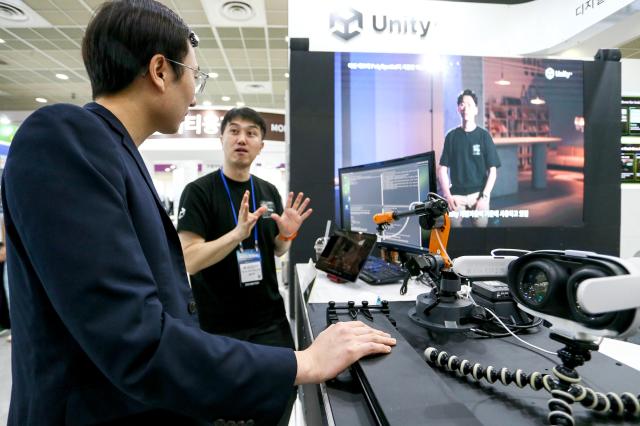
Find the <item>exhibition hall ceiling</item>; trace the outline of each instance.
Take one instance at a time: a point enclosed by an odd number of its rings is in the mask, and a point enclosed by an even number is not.
[[[243,104],[264,110],[284,110],[286,91],[288,87],[288,0],[245,0],[255,7],[249,23],[240,25],[232,19],[240,18],[248,11],[233,7],[227,9],[224,17],[219,12],[221,5],[243,3],[218,0],[159,0],[181,15],[200,37],[200,46],[196,51],[201,69],[211,75],[205,93],[198,98],[199,103],[209,102],[214,106],[229,107]],[[27,0],[23,2],[0,0],[0,110],[33,110],[42,105],[35,98],[45,98],[47,103],[66,102],[81,105],[90,101],[90,83],[81,59],[80,46],[85,28],[93,12],[104,0]],[[52,26],[38,28],[6,25],[2,17],[7,11],[5,4],[25,5]],[[623,45],[623,57],[640,58],[640,39]],[[485,2],[513,4],[522,2],[517,0],[497,0]]]
[[[627,58],[640,59],[640,37],[637,38],[626,43],[620,46],[621,53],[623,58]]]
[[[199,97],[198,102],[208,101],[215,105],[232,107],[239,102],[259,108],[285,109],[284,97],[288,84],[287,4],[287,0],[251,1],[261,5],[255,12],[262,21],[260,26],[242,28],[219,16],[223,26],[210,22],[202,4],[222,3],[215,0],[159,0],[178,12],[200,37],[200,47],[196,49],[199,65],[204,72],[214,73],[207,83],[205,93]],[[0,110],[32,110],[42,105],[34,101],[36,97],[46,98],[48,102],[67,102],[81,105],[89,101],[91,96],[89,79],[83,65],[80,48],[84,30],[93,12],[104,0],[25,0],[26,5],[51,24],[51,28],[8,28],[0,23],[0,63]],[[65,74],[69,80],[60,80],[55,74]],[[243,12],[233,9],[230,14]],[[2,1],[0,1],[0,16],[2,13]]]

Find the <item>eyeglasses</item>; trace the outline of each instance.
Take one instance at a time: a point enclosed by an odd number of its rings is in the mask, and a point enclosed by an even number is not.
[[[193,70],[195,74],[195,94],[202,94],[206,85],[206,82],[209,77],[207,74],[195,68],[180,62],[165,58],[168,61],[187,68]]]

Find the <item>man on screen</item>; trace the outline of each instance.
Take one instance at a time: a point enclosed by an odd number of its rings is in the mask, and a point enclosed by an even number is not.
[[[488,222],[487,212],[490,204],[490,195],[497,177],[497,169],[501,164],[491,135],[484,129],[478,127],[475,120],[478,113],[477,96],[473,91],[466,89],[457,98],[458,111],[461,117],[462,125],[449,131],[445,138],[444,148],[440,160],[440,169],[438,174],[442,193],[449,203],[450,212],[459,212],[451,215],[452,226],[460,226],[464,216],[461,212],[472,211],[469,216],[476,227],[485,227]]]

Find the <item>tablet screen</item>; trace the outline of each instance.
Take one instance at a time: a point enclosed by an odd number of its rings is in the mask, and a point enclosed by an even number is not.
[[[367,233],[337,230],[330,238],[321,255],[316,264],[316,268],[348,281],[355,282],[357,278],[376,242],[376,235]]]

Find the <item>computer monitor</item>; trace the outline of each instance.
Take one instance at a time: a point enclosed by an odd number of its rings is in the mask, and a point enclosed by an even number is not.
[[[436,192],[436,174],[435,155],[432,150],[421,154],[373,163],[339,169],[341,216],[342,227],[346,230],[372,233],[376,233],[376,226],[372,219],[374,214],[392,210],[405,211],[410,209],[412,203],[425,201],[430,192]],[[416,216],[410,216],[392,224],[384,233],[384,238],[379,241],[379,245],[402,251],[421,252],[428,248],[429,232],[421,229]]]

